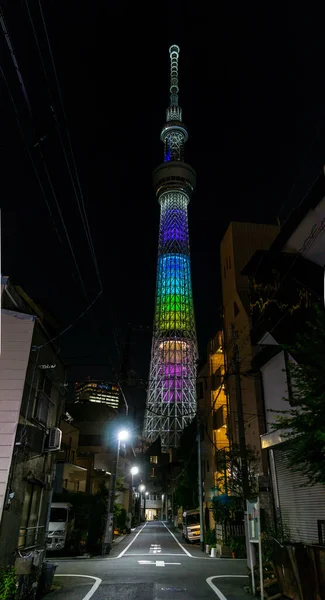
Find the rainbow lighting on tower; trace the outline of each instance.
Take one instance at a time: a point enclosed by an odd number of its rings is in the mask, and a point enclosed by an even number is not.
[[[196,174],[192,167],[184,162],[184,147],[188,137],[187,129],[182,121],[182,110],[178,103],[178,61],[180,49],[174,44],[169,50],[171,67],[170,82],[170,104],[166,112],[166,122],[162,129],[160,138],[164,146],[164,162],[156,168],[153,174],[153,182],[157,198],[160,205],[160,221],[155,311],[150,369],[149,382],[144,427],[144,436],[148,442],[154,442],[160,435],[163,452],[178,445],[182,431],[194,418],[196,411],[196,374],[197,346],[191,278],[189,237],[187,208],[196,183]]]

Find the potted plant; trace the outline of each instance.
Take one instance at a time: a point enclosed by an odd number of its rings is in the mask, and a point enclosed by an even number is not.
[[[235,538],[230,538],[229,545],[230,550],[232,555],[232,558],[236,558],[236,554],[239,548],[239,543],[237,539]]]

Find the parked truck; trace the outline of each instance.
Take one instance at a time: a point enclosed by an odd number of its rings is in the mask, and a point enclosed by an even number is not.
[[[58,551],[62,550],[68,546],[72,536],[75,526],[75,513],[72,504],[60,502],[50,504],[51,508],[48,534],[47,539],[47,551]]]
[[[183,526],[182,537],[188,542],[200,542],[200,513],[199,509],[191,509],[193,510],[183,511]]]

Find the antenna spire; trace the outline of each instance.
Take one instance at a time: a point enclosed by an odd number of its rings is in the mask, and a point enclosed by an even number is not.
[[[166,118],[167,122],[173,120],[182,121],[182,111],[178,104],[178,94],[179,90],[178,73],[178,62],[180,50],[179,46],[173,45],[169,48],[170,60],[170,104],[167,110]]]

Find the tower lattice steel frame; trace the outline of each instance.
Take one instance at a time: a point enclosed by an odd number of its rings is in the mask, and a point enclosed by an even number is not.
[[[187,209],[196,181],[196,174],[192,167],[184,162],[184,146],[188,138],[188,132],[182,121],[182,110],[178,103],[178,61],[180,49],[175,45],[169,48],[171,69],[170,78],[170,104],[166,112],[166,122],[162,129],[160,138],[164,145],[164,162],[153,172],[153,182],[157,198],[161,208],[160,219],[156,298],[149,382],[144,427],[144,436],[150,443],[161,436],[162,450],[178,446],[181,433],[194,417],[196,412],[196,376],[197,344],[191,280],[189,238]]]

